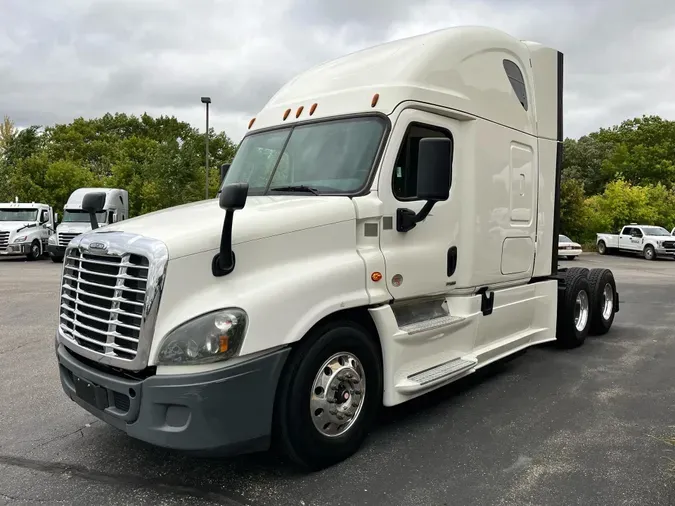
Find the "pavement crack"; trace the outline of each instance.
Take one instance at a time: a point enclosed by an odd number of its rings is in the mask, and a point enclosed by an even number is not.
[[[28,342],[27,343],[23,343],[19,345],[12,348],[10,348],[6,350],[0,350],[0,355],[2,355],[16,351],[32,343]]]
[[[141,487],[159,493],[180,495],[207,500],[228,506],[256,506],[250,501],[237,493],[225,492],[221,489],[215,490],[210,490],[179,483],[175,479],[168,483],[157,478],[146,478],[138,475],[109,473],[95,470],[81,465],[44,461],[8,455],[0,455],[0,465],[5,465],[42,472],[54,475],[61,475],[66,474],[93,482],[134,487]]]

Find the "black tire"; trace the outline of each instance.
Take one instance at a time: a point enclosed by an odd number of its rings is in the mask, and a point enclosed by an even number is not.
[[[27,259],[31,261],[34,261],[40,258],[41,254],[42,254],[40,242],[36,239],[31,244],[30,251],[28,255],[27,253]]]
[[[568,269],[565,276],[564,285],[559,286],[558,297],[558,304],[556,334],[556,339],[561,346],[567,348],[574,348],[582,345],[588,335],[593,315],[590,288],[588,278],[588,269],[578,268]],[[577,296],[585,291],[585,297],[587,309],[585,324],[579,329],[576,325],[575,319]]]
[[[298,465],[313,470],[319,470],[346,459],[358,450],[374,422],[382,402],[383,387],[381,354],[373,338],[362,326],[350,321],[331,321],[313,330],[290,356],[282,374],[276,397],[274,423],[274,445]],[[321,433],[314,424],[310,407],[310,396],[316,376],[324,362],[337,353],[351,353],[361,362],[366,380],[361,409],[352,425],[343,434],[330,437]]]
[[[571,267],[567,268],[564,274],[566,278],[577,274],[581,274],[587,277],[590,273],[590,269],[585,267]]]
[[[63,257],[59,256],[50,256],[52,262],[57,263],[62,263],[63,261]]]
[[[646,260],[655,260],[656,258],[656,254],[653,246],[651,245],[646,245],[643,251],[643,255]]]
[[[616,310],[617,293],[615,280],[611,270],[602,268],[593,268],[588,276],[593,316],[591,320],[590,334],[595,335],[602,335],[607,333],[610,329],[613,323]],[[607,302],[611,303],[611,310],[609,316],[605,315],[605,305],[606,299],[603,292],[608,284],[611,288],[611,292],[612,300]]]
[[[607,254],[607,250],[606,243],[602,240],[600,240],[597,245],[597,250],[600,255],[604,255]]]

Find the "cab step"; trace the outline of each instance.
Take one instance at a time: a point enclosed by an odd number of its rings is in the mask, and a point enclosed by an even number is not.
[[[451,360],[430,368],[411,375],[396,385],[396,390],[402,393],[415,393],[470,371],[478,364],[478,360],[474,357],[464,357]]]
[[[409,335],[411,335],[432,330],[451,326],[463,322],[466,318],[450,315],[446,315],[400,326],[399,329]]]

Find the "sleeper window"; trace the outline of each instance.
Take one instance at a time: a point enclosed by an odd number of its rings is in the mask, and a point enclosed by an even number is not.
[[[424,138],[435,137],[444,137],[452,140],[452,136],[447,130],[437,127],[413,123],[409,126],[399,151],[395,164],[393,172],[393,192],[395,197],[399,200],[415,200],[417,197],[417,175],[418,151],[420,140]]]

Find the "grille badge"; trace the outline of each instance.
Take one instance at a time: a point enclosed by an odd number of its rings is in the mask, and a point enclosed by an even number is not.
[[[90,249],[100,250],[104,250],[108,248],[107,247],[105,243],[99,242],[92,242],[89,246]]]

